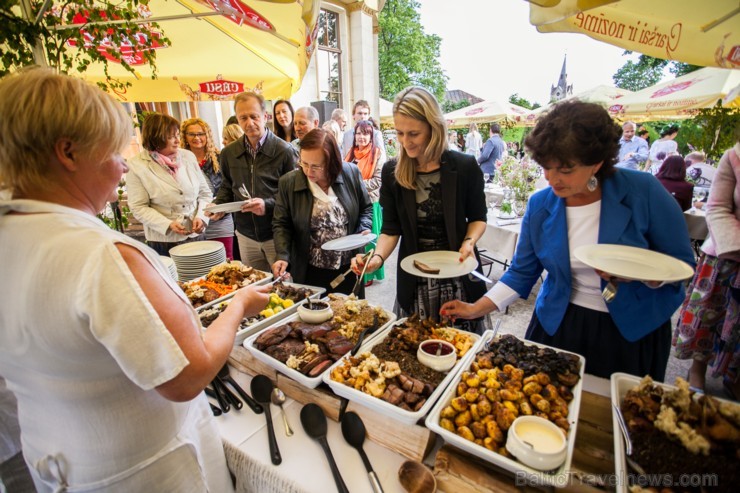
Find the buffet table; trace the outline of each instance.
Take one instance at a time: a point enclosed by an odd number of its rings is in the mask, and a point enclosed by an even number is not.
[[[281,465],[275,466],[270,462],[265,415],[255,415],[246,405],[241,411],[234,410],[216,418],[223,440],[229,467],[236,478],[237,492],[282,493],[322,493],[336,491],[331,471],[318,443],[307,436],[302,427],[299,414],[303,404],[289,398],[284,407],[294,432],[293,437],[286,437],[279,409],[272,405],[273,422],[283,461]],[[577,433],[572,473],[563,484],[562,491],[585,491],[608,486],[609,478],[614,472],[613,459],[613,442],[609,398],[601,394],[608,389],[608,381],[587,376],[584,382],[584,390]],[[524,491],[521,484],[517,486],[515,477],[449,446],[442,446],[442,441],[438,439],[424,461],[433,467],[439,491],[460,493],[485,491],[493,489],[500,491]],[[373,492],[358,452],[344,441],[339,423],[328,418],[328,440],[344,482],[352,493]],[[363,446],[386,493],[404,492],[398,478],[398,469],[407,458],[368,439]],[[232,375],[244,388],[249,389],[250,376],[232,368]],[[388,433],[393,433],[405,425],[394,426],[386,419],[381,420]],[[373,425],[366,420],[368,427]]]
[[[507,219],[498,218],[500,209],[496,208],[489,208],[486,227],[486,230],[477,243],[478,247],[486,250],[485,254],[502,263],[506,266],[510,263],[514,256],[521,229],[521,218]]]
[[[688,227],[689,237],[693,240],[702,241],[706,239],[709,233],[706,218],[706,211],[702,209],[696,209],[692,207],[692,208],[684,212],[684,218]]]

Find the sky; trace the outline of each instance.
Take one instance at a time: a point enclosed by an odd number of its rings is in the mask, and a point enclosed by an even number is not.
[[[563,63],[563,56],[567,55],[568,84],[573,84],[574,94],[603,84],[613,86],[612,76],[620,67],[635,56],[623,56],[624,49],[600,42],[581,34],[551,33],[539,33],[529,22],[529,4],[523,0],[418,0],[420,4],[421,23],[426,34],[436,34],[441,37],[440,63],[448,78],[447,90],[460,89],[484,99],[507,99],[515,93],[533,103],[538,102],[543,105],[549,102],[550,87],[557,83]]]

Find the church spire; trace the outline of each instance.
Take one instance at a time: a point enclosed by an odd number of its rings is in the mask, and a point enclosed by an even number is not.
[[[560,75],[556,86],[551,86],[551,90],[550,103],[555,102],[563,99],[573,93],[573,89],[572,84],[570,85],[567,84],[567,71],[566,69],[567,55],[564,55],[564,59]]]

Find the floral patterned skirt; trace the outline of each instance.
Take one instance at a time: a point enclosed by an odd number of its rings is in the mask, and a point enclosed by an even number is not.
[[[712,377],[727,376],[733,380],[737,378],[740,367],[740,303],[737,298],[740,287],[740,263],[703,254],[698,263],[695,274],[681,309],[677,326],[673,338],[677,358],[682,359],[692,358],[712,364]]]

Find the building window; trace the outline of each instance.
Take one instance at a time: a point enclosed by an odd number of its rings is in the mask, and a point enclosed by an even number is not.
[[[333,101],[340,105],[341,99],[341,49],[339,31],[339,17],[337,13],[322,9],[318,19],[319,26],[317,38],[318,49],[317,54],[317,67],[319,82],[319,94],[327,101]]]

